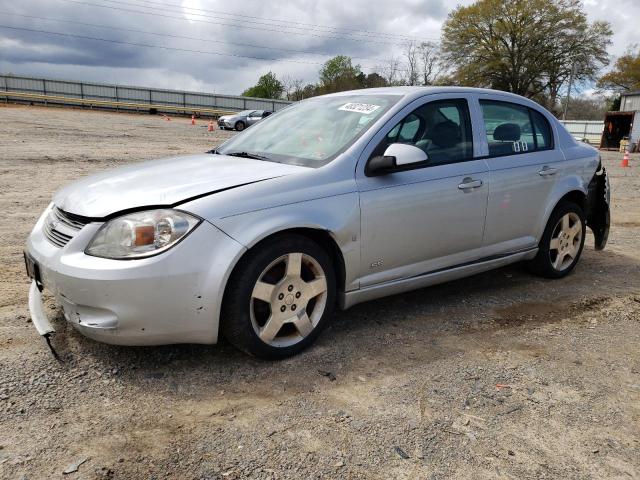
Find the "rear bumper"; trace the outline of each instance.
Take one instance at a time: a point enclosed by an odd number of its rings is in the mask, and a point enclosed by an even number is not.
[[[219,313],[224,287],[232,266],[245,249],[208,222],[203,222],[187,237],[173,248],[157,256],[138,260],[111,260],[84,255],[84,249],[100,226],[97,222],[86,225],[66,246],[59,248],[50,243],[42,233],[42,218],[29,237],[26,248],[28,253],[37,262],[44,287],[63,308],[65,319],[85,336],[107,343],[126,345],[149,345],[179,343],[200,343],[211,344],[217,342]],[[50,334],[54,329],[46,318],[40,297],[40,292],[35,283],[31,285],[29,303],[34,325],[41,335]]]

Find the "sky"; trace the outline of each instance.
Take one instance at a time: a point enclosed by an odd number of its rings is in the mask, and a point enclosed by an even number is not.
[[[260,75],[272,71],[280,78],[302,79],[306,84],[315,82],[322,63],[336,55],[349,55],[367,73],[377,70],[386,59],[401,56],[403,43],[411,39],[419,41],[437,41],[448,13],[459,4],[470,4],[471,0],[454,1],[436,0],[274,0],[244,0],[240,2],[207,0],[0,0],[0,73],[211,92],[236,95],[256,83]],[[613,59],[623,53],[631,43],[640,43],[640,37],[632,19],[640,18],[640,0],[584,0],[584,8],[590,20],[608,20],[614,32],[610,53]]]

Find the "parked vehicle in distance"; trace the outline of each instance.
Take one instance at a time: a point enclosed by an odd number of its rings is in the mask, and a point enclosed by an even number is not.
[[[328,321],[335,304],[344,309],[368,300],[432,285],[525,260],[534,272],[548,278],[561,278],[572,272],[583,250],[586,225],[593,230],[596,250],[605,248],[609,227],[609,183],[596,149],[576,141],[551,114],[529,99],[499,91],[451,87],[394,87],[337,93],[294,103],[208,153],[136,164],[76,181],[56,194],[28,237],[25,256],[31,284],[29,303],[35,329],[47,337],[54,331],[42,308],[41,290],[48,289],[62,306],[66,320],[87,337],[113,344],[217,343],[220,333],[241,350],[264,358],[281,358],[297,353],[314,341]]]
[[[245,110],[232,115],[226,115],[218,118],[218,125],[220,129],[232,129],[238,131],[242,131],[246,128],[269,116],[272,112],[265,110]]]

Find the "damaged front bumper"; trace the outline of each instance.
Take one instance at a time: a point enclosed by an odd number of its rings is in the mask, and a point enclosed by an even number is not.
[[[54,327],[47,317],[42,301],[43,291],[50,293],[61,307],[66,321],[82,334],[101,342],[124,345],[150,345],[180,343],[217,343],[218,321],[224,285],[232,264],[246,249],[208,222],[204,222],[177,246],[159,255],[137,260],[120,261],[84,255],[84,249],[101,225],[97,223],[86,224],[62,249],[51,243],[43,233],[42,217],[27,240],[25,259],[28,274],[32,281],[29,293],[29,308],[34,327],[48,341],[54,333]]]
[[[597,170],[589,184],[588,189],[586,214],[587,224],[593,232],[595,240],[595,249],[600,250],[604,249],[608,240],[610,225],[610,188],[609,179],[605,169],[600,161]]]

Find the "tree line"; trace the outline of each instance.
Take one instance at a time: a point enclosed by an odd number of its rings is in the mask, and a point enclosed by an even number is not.
[[[348,56],[339,55],[327,61],[320,69],[317,83],[304,84],[303,80],[286,76],[279,78],[272,72],[263,75],[254,86],[242,93],[247,96],[299,100],[317,95],[353,89],[400,85],[453,85],[491,88],[511,92],[533,99],[559,115],[564,109],[562,95],[570,85],[596,84],[602,91],[618,93],[625,90],[640,89],[640,49],[637,44],[630,46],[628,52],[617,60],[608,74],[600,75],[609,62],[607,50],[611,43],[612,30],[607,21],[589,22],[580,0],[479,0],[468,6],[459,6],[450,12],[442,28],[440,42],[407,41],[396,55],[381,62],[368,74]],[[577,103],[596,116],[615,104],[593,105],[597,100],[575,99]]]

